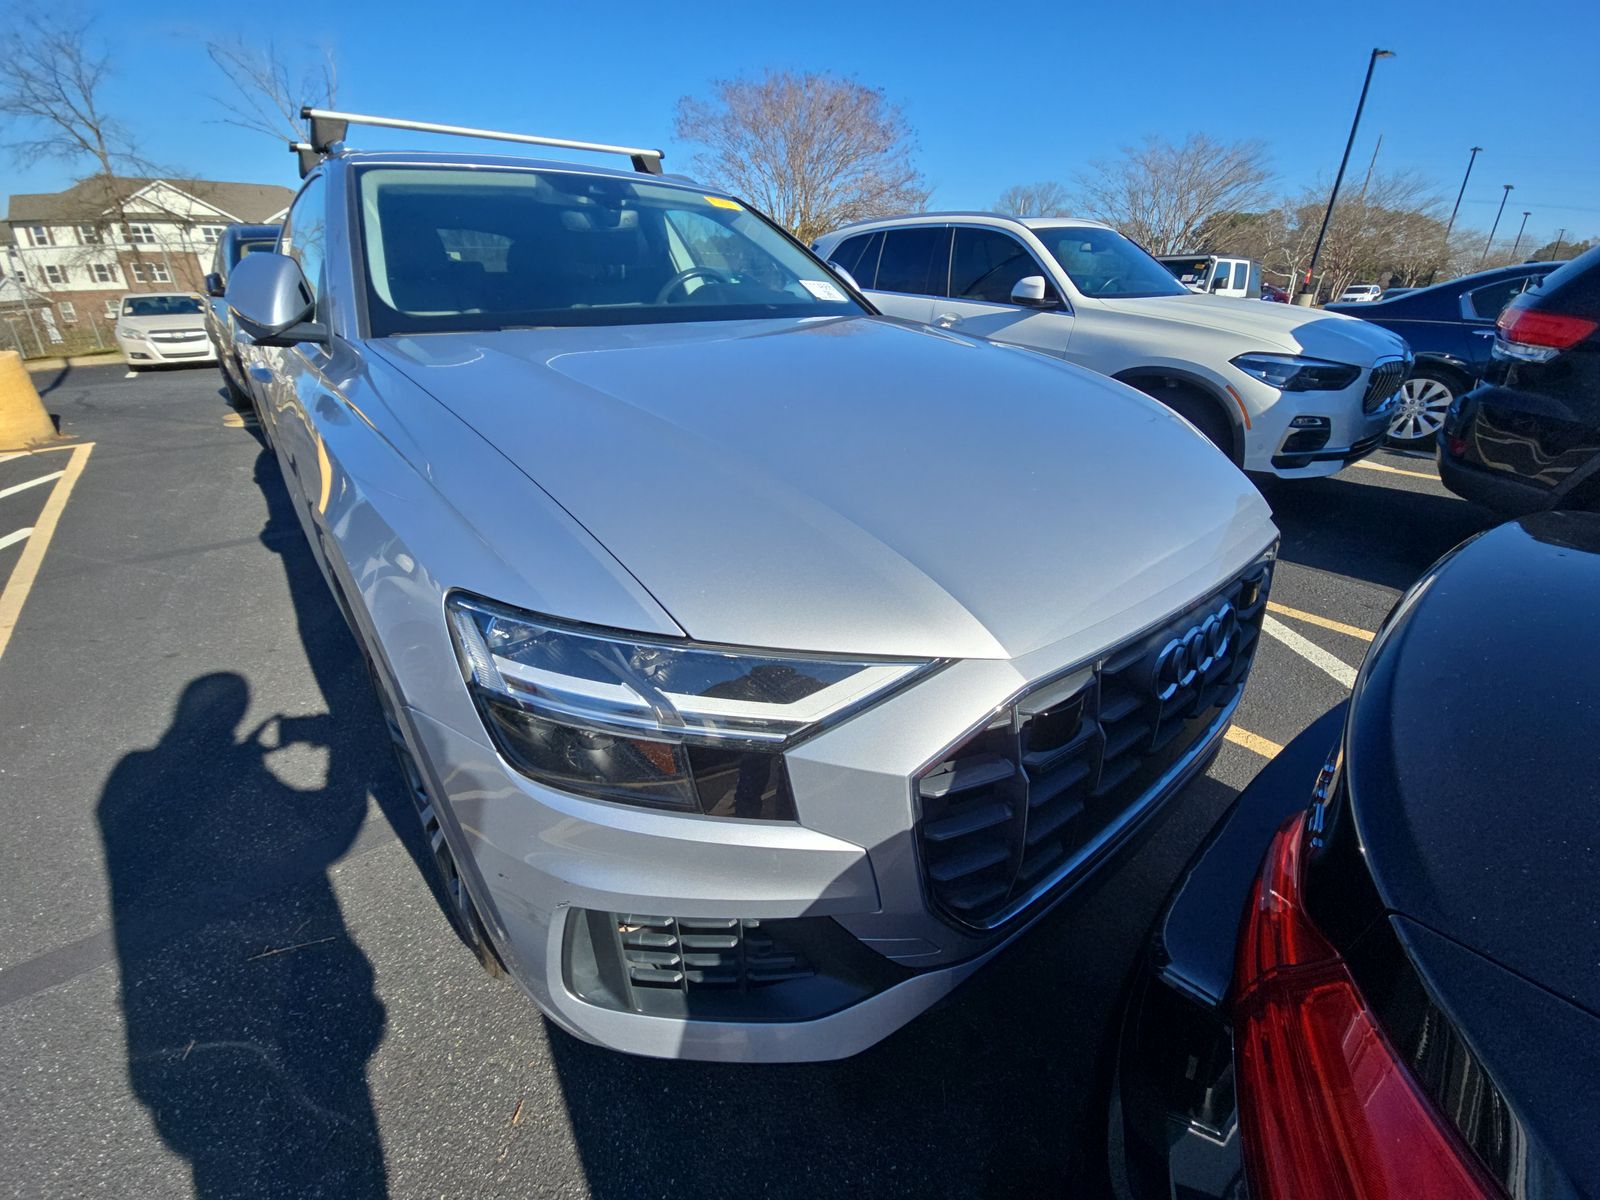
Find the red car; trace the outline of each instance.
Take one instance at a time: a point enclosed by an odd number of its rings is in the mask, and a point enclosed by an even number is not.
[[[1285,290],[1269,283],[1263,281],[1261,285],[1261,294],[1260,299],[1272,302],[1287,303],[1290,298],[1289,293]]]

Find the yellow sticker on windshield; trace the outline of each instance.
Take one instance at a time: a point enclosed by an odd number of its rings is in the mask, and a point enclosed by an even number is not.
[[[716,207],[738,211],[742,211],[742,206],[733,200],[722,197],[710,196],[703,197],[707,202]]]

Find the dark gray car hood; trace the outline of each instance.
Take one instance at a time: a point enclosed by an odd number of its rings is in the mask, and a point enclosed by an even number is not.
[[[1185,423],[1121,385],[1037,355],[877,317],[545,329],[406,337],[368,343],[487,439],[566,509],[642,583],[690,636],[709,641],[805,650],[947,657],[1014,657],[1105,621],[1158,593],[1174,592],[1173,608],[1235,570],[1275,537],[1267,506],[1246,479]],[[538,546],[499,548],[536,559]]]

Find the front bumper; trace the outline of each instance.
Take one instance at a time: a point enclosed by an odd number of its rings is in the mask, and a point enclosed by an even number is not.
[[[1109,1169],[1120,1200],[1165,1200],[1173,1196],[1235,1200],[1245,1194],[1233,1076],[1233,1040],[1228,1005],[1239,928],[1252,884],[1271,836],[1285,820],[1310,802],[1312,789],[1344,722],[1343,702],[1308,727],[1259,773],[1219,822],[1183,873],[1154,925],[1148,951],[1135,972],[1124,1017],[1108,1121]]]
[[[487,926],[514,977],[555,1023],[587,1040],[641,1055],[741,1061],[811,1061],[847,1057],[880,1040],[944,996],[1110,862],[1210,760],[1244,687],[1242,672],[1207,703],[1176,759],[1161,761],[1159,778],[1103,826],[1021,912],[988,929],[942,917],[931,897],[919,834],[918,777],[995,714],[1084,657],[1098,633],[1089,629],[1067,642],[1015,660],[963,660],[791,750],[786,757],[799,820],[793,823],[696,817],[581,799],[553,790],[512,771],[481,737],[407,708],[406,723],[430,791],[447,799],[440,816]],[[1172,607],[1163,621],[1141,621],[1139,637],[1165,641]],[[781,977],[796,958],[807,970],[797,979]]]
[[[1250,413],[1251,428],[1245,433],[1244,470],[1292,478],[1311,478],[1332,475],[1381,447],[1398,401],[1398,388],[1371,411],[1364,410],[1370,372],[1364,372],[1354,384],[1340,392],[1280,392],[1238,372],[1247,383],[1234,382]],[[1324,423],[1312,431],[1295,426],[1296,419],[1315,419]]]
[[[123,337],[118,339],[128,365],[152,365],[205,362],[215,362],[217,358],[216,348],[209,336],[203,333],[195,337],[171,341]]]

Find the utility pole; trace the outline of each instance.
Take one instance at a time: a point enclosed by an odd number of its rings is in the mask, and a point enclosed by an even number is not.
[[[1514,260],[1522,237],[1525,230],[1527,220],[1531,213],[1525,210],[1522,214],[1522,221],[1520,227],[1512,248],[1511,254]]]
[[[1495,220],[1481,256],[1479,266],[1482,267],[1486,259],[1490,249],[1510,191],[1514,189],[1514,185],[1508,184],[1503,185],[1504,189],[1501,202]]]
[[[1562,227],[1558,232],[1555,242],[1555,248],[1551,255],[1551,261],[1555,261],[1559,259],[1559,254],[1566,227]]]
[[[1376,160],[1381,149],[1383,136],[1380,132],[1363,184],[1361,194],[1362,203],[1365,204],[1368,191],[1375,168]]]
[[[1444,235],[1447,242],[1458,212],[1476,158],[1483,148],[1479,146],[1472,146],[1470,150],[1469,162],[1454,206]]]
[[[1316,268],[1356,135],[1376,62],[1379,58],[1394,57],[1394,51],[1373,48],[1349,135],[1311,258],[1305,277],[1308,285],[1315,278]],[[1309,307],[1316,296],[1313,292],[1303,292],[1296,296],[1295,302]]]

